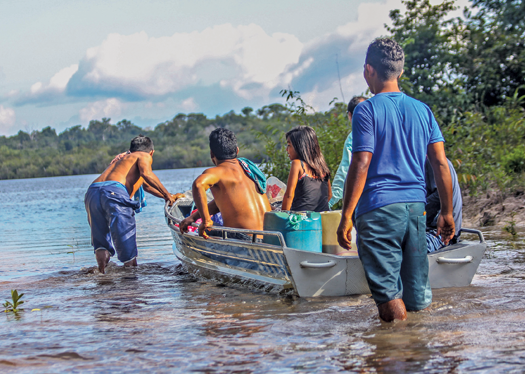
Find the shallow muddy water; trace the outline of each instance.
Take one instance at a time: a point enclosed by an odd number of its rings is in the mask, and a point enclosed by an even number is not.
[[[0,301],[8,299],[12,288],[25,293],[24,311],[16,315],[9,313],[0,314],[0,372],[146,372],[248,373],[415,372],[445,373],[482,372],[522,372],[525,361],[525,265],[525,248],[523,231],[515,241],[499,230],[483,230],[490,247],[470,287],[436,290],[430,312],[410,313],[408,321],[385,324],[378,320],[375,306],[369,296],[308,299],[276,296],[201,282],[180,271],[179,263],[172,254],[170,233],[164,222],[162,201],[148,196],[148,208],[138,215],[139,266],[135,269],[125,269],[112,262],[105,276],[94,271],[94,257],[89,244],[89,230],[83,206],[83,196],[94,175],[26,180],[0,181],[0,192],[3,202],[0,212],[0,247],[3,258],[0,267]],[[158,171],[159,177],[172,192],[184,191],[201,169]]]

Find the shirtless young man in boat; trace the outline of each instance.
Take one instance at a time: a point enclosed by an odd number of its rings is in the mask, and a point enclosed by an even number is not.
[[[216,166],[206,170],[195,180],[192,187],[193,197],[198,210],[180,223],[181,232],[188,232],[188,226],[200,218],[203,218],[199,228],[199,235],[207,238],[206,229],[211,228],[214,223],[209,216],[221,212],[224,224],[228,227],[255,230],[263,230],[264,213],[272,210],[265,192],[265,178],[254,164],[247,160],[236,158],[239,150],[235,136],[232,131],[222,128],[217,128],[209,136],[211,159]],[[213,202],[207,203],[206,192],[210,187],[214,198]]]
[[[135,212],[140,206],[140,202],[130,199],[142,185],[146,192],[172,203],[181,195],[171,195],[153,172],[151,167],[154,150],[153,143],[149,137],[140,135],[131,140],[130,152],[120,156],[116,162],[112,162],[104,172],[91,184],[85,196],[85,205],[91,230],[91,236],[99,271],[103,274],[111,256],[114,256],[116,251],[119,260],[126,266],[137,266],[137,251],[136,236]]]

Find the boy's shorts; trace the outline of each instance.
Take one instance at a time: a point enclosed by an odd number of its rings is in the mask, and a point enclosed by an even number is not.
[[[133,260],[137,255],[136,233],[135,214],[134,210],[138,208],[141,202],[131,200],[125,186],[117,182],[111,181],[93,183],[88,189],[85,196],[85,205],[91,230],[91,237],[93,246],[95,251],[103,248],[109,251],[110,255],[114,256],[116,251],[118,259],[124,263]]]
[[[370,290],[377,305],[396,299],[402,298],[408,310],[415,311],[424,309],[429,306],[432,300],[432,295],[428,275],[429,267],[427,253],[425,203],[397,203],[385,206],[359,216],[356,220],[357,240],[359,255],[363,265]]]

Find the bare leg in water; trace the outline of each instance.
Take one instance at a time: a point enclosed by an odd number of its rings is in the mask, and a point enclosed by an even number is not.
[[[100,248],[96,250],[95,254],[98,266],[98,269],[101,274],[105,274],[105,268],[109,262],[110,258],[110,254],[108,250]]]
[[[378,309],[379,315],[382,320],[386,322],[391,322],[397,319],[403,321],[407,319],[407,314],[405,305],[402,299],[394,299],[382,304],[378,305]]]

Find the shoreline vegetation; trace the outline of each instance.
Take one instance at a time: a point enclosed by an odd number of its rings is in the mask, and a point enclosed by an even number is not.
[[[386,28],[386,36],[395,39],[405,50],[405,70],[399,84],[405,93],[429,105],[435,114],[446,141],[446,153],[456,169],[463,192],[465,225],[476,226],[525,226],[525,1],[473,0],[461,18],[451,18],[449,14],[457,8],[452,0],[434,6],[427,0],[410,0],[402,2],[407,9],[390,11],[392,26]],[[326,112],[317,112],[303,100],[297,91],[282,90],[287,104],[271,104],[256,110],[246,106],[239,114],[232,112],[211,119],[200,113],[181,114],[152,128],[141,129],[125,119],[113,125],[109,118],[91,121],[86,128],[77,125],[58,134],[50,126],[38,131],[20,133],[10,137],[0,136],[0,179],[12,179],[101,173],[115,155],[128,149],[131,138],[141,133],[153,139],[156,151],[153,161],[153,170],[211,166],[208,148],[208,135],[216,127],[227,127],[237,134],[242,156],[264,164],[264,171],[282,180],[286,179],[289,163],[285,150],[284,132],[297,125],[313,126],[333,177],[339,164],[344,142],[351,129],[346,119],[346,104],[334,99]]]

